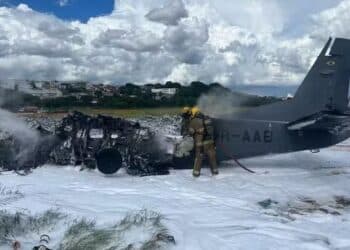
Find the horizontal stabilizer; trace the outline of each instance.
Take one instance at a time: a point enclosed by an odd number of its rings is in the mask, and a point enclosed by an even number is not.
[[[345,114],[329,113],[321,113],[314,115],[289,124],[287,129],[292,131],[299,130],[325,130],[331,132],[340,132],[344,130],[350,130],[350,114],[344,113]]]

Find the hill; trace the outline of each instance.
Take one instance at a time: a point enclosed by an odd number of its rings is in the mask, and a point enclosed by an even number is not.
[[[225,96],[229,96],[233,100],[238,100],[232,102],[232,106],[247,107],[251,107],[274,102],[281,100],[274,97],[263,97],[236,92],[232,91],[218,83],[205,84],[201,82],[193,82],[186,86],[175,82],[171,82],[152,84],[138,85],[130,83],[120,86],[97,84],[92,84],[81,82],[72,83],[62,82],[56,82],[52,83],[48,82],[40,83],[28,81],[29,87],[20,89],[17,85],[14,88],[0,89],[1,103],[1,107],[13,110],[18,110],[24,107],[33,106],[49,110],[60,109],[66,110],[73,107],[112,108],[126,109],[129,108],[151,108],[174,107],[193,106],[197,104],[200,97],[214,92],[221,93]]]

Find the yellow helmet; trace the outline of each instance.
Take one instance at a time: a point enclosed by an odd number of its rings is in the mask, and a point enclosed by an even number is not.
[[[200,114],[200,110],[199,107],[196,106],[192,108],[191,113],[192,117],[196,116],[199,112]]]
[[[191,108],[189,107],[184,107],[182,110],[183,115],[184,114],[189,113],[191,112]]]

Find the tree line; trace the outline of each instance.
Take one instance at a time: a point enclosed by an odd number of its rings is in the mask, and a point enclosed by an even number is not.
[[[192,106],[196,105],[198,99],[201,95],[210,93],[213,89],[232,94],[232,98],[239,98],[244,97],[244,103],[240,103],[240,106],[251,107],[278,101],[278,98],[270,97],[262,97],[250,95],[232,91],[217,83],[205,84],[199,81],[195,81],[186,86],[180,84],[175,82],[167,82],[164,84],[148,84],[141,86],[132,83],[128,83],[118,88],[118,93],[111,96],[107,96],[98,92],[93,95],[83,95],[78,98],[74,95],[45,99],[12,90],[0,90],[0,96],[7,96],[0,105],[5,108],[14,109],[20,106],[36,106],[48,109],[67,109],[73,107],[122,108],[144,108],[167,107],[175,107]],[[176,95],[160,98],[155,98],[151,90],[159,88],[177,88]]]

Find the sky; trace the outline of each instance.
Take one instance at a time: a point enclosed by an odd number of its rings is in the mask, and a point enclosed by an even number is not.
[[[60,80],[84,80],[103,83],[122,84],[128,82],[141,83],[176,81],[186,84],[198,80],[208,83],[219,82],[229,87],[240,86],[275,86],[286,87],[299,85],[303,78],[327,40],[331,36],[350,38],[350,0],[322,0],[318,1],[288,0],[284,1],[274,0],[126,0],[0,0],[0,79]]]
[[[15,7],[22,3],[25,4],[35,11],[45,13],[52,14],[61,19],[69,21],[78,20],[85,23],[92,17],[93,17],[111,14],[114,8],[114,0],[54,0],[0,0],[0,6]]]

